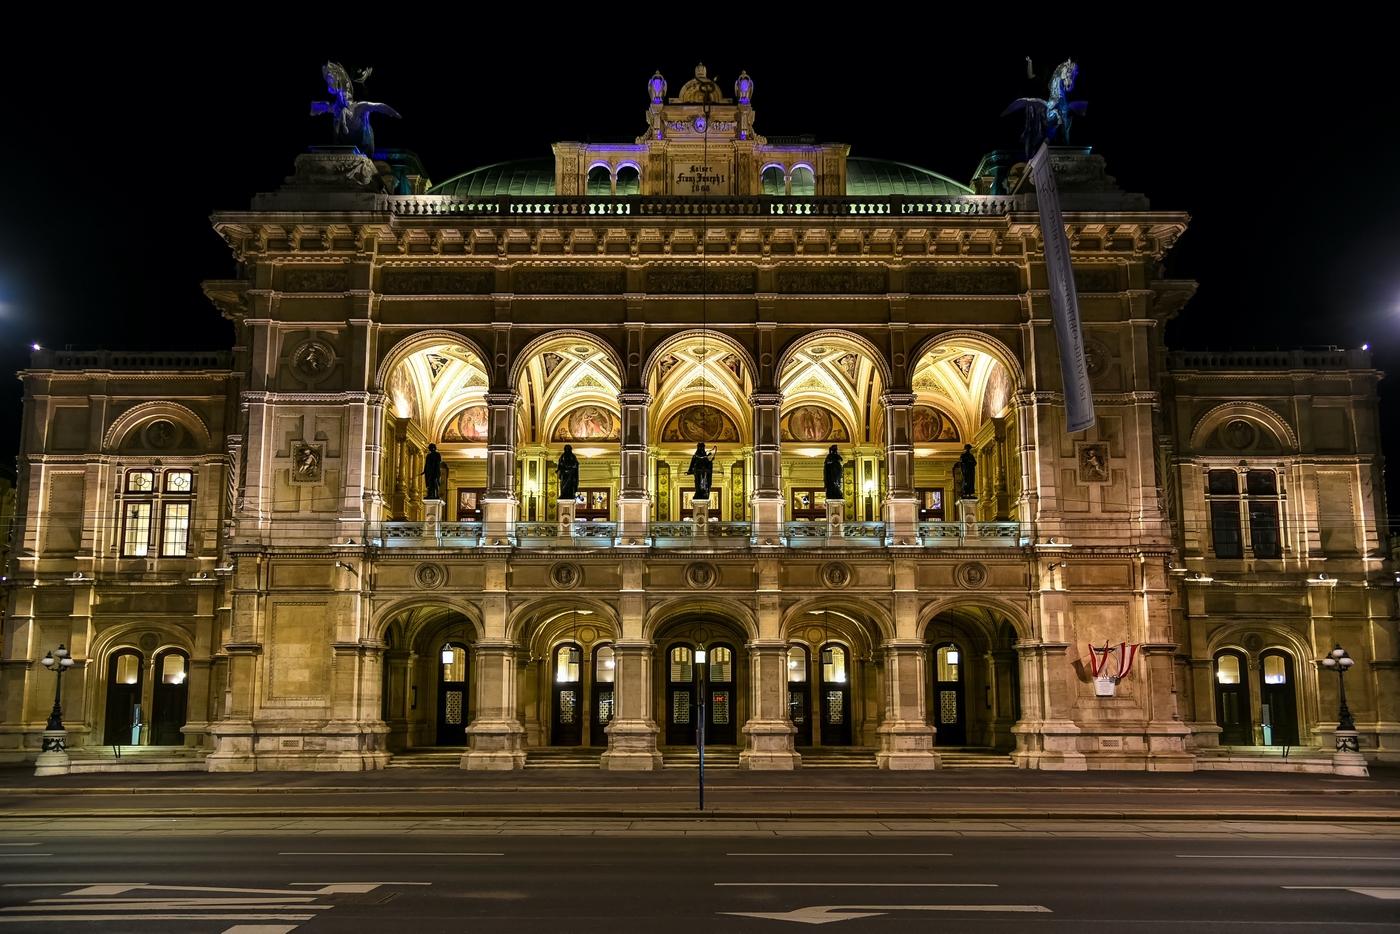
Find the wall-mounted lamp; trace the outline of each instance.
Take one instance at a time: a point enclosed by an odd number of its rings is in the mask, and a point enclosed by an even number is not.
[[[1057,569],[1067,567],[1067,564],[1064,562],[1053,562],[1048,565],[1047,570],[1049,571],[1053,571]]]
[[[359,574],[356,568],[347,562],[341,561],[337,561],[336,566],[345,570],[353,574],[358,578]]]
[[[229,565],[217,566],[213,569],[216,574],[227,574],[232,573],[235,569],[234,565],[230,564]]]
[[[1214,578],[1199,571],[1195,571],[1188,575],[1187,580],[1193,583],[1200,583],[1204,584],[1213,582]]]

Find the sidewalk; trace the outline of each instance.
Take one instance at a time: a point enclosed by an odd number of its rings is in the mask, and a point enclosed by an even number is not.
[[[985,771],[910,773],[830,769],[791,773],[720,771],[706,774],[706,815],[740,819],[992,819],[1400,821],[1400,770],[1381,768],[1364,780],[1300,774]],[[540,817],[624,819],[696,817],[698,775],[692,770],[618,774],[591,770],[535,770],[511,773],[432,769],[342,773],[114,773],[35,778],[30,770],[0,769],[0,808],[6,817],[295,817],[506,818]]]

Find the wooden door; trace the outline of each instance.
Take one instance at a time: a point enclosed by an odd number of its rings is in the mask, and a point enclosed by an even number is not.
[[[1237,651],[1228,650],[1217,653],[1215,660],[1215,693],[1217,722],[1222,731],[1219,739],[1220,745],[1253,745],[1253,734],[1248,681],[1248,666],[1244,655]]]
[[[796,730],[794,741],[796,746],[811,746],[813,741],[811,716],[810,711],[809,658],[807,649],[802,646],[790,646],[788,652],[787,669],[788,691],[788,710],[789,718]]]
[[[667,652],[666,731],[666,744],[671,745],[692,745],[696,742],[695,729],[695,666],[693,649],[684,645],[673,645]]]
[[[610,644],[595,648],[593,666],[591,716],[589,743],[593,746],[606,746],[608,742],[606,728],[613,718],[615,711],[615,698],[616,662],[614,650]]]
[[[826,745],[850,745],[852,736],[850,693],[850,654],[848,648],[839,644],[829,643],[822,647],[820,655],[821,721],[821,744]]]
[[[1262,673],[1261,696],[1261,722],[1269,723],[1269,729],[1264,743],[1281,746],[1297,745],[1299,741],[1296,692],[1292,656],[1280,650],[1267,650],[1260,656],[1260,668]]]
[[[133,737],[133,726],[138,720],[144,680],[144,656],[136,649],[121,649],[109,656],[103,744],[125,746],[138,744]]]
[[[734,649],[727,645],[716,645],[709,649],[705,663],[708,676],[708,690],[706,738],[707,744],[722,745],[736,744],[736,659]]]
[[[936,731],[936,744],[944,746],[964,746],[967,741],[967,732],[964,678],[965,659],[961,646],[953,641],[935,646],[933,672],[933,704],[934,712],[933,721]]]
[[[468,723],[468,689],[469,653],[467,646],[461,643],[449,642],[442,645],[438,666],[437,745],[458,746],[467,744],[466,727]]]
[[[582,688],[582,653],[579,645],[567,643],[556,647],[553,653],[552,676],[552,695],[553,693],[551,744],[557,746],[577,746],[582,744],[584,712]]]
[[[182,729],[186,722],[188,693],[188,656],[180,650],[167,650],[156,657],[154,675],[150,743],[154,745],[184,745],[185,739]]]

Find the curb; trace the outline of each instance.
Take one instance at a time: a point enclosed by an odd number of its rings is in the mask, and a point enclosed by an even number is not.
[[[22,786],[0,787],[0,797],[114,795],[178,795],[345,794],[518,794],[564,792],[575,794],[636,792],[680,792],[686,789],[678,785],[465,785],[455,786],[394,785],[390,786],[269,786]],[[1298,795],[1400,797],[1400,788],[1343,787],[1339,788],[1307,788],[1164,786],[1129,787],[1113,785],[1085,786],[1024,786],[961,785],[913,786],[831,785],[799,786],[712,784],[716,792],[785,793],[793,792],[926,794],[953,793],[1022,794],[1127,794]]]
[[[1256,811],[1203,811],[1180,808],[1139,811],[1126,810],[1006,808],[926,810],[855,809],[827,810],[759,810],[748,808],[712,808],[704,810],[673,808],[646,810],[584,807],[573,809],[508,808],[491,806],[477,808],[456,806],[435,808],[351,808],[335,807],[287,809],[273,808],[166,808],[157,814],[135,813],[128,809],[40,810],[6,814],[0,821],[41,819],[118,818],[145,822],[178,818],[267,818],[302,819],[310,817],[383,818],[488,818],[545,820],[606,818],[636,820],[657,820],[713,818],[744,820],[801,820],[860,821],[883,820],[1124,820],[1128,821],[1185,820],[1287,822],[1361,822],[1400,823],[1400,811],[1305,811],[1285,813]]]

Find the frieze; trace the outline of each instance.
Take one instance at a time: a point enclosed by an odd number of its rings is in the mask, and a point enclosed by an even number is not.
[[[756,289],[756,274],[753,266],[702,269],[694,266],[663,266],[648,269],[646,276],[647,291],[660,294],[694,294],[707,293],[718,294],[751,293]]]
[[[825,269],[803,268],[779,268],[775,276],[775,290],[780,293],[815,293],[882,294],[888,290],[885,269],[859,269],[843,268]]]
[[[1113,292],[1121,290],[1117,267],[1088,268],[1078,267],[1073,269],[1075,287],[1078,292],[1092,293]]]
[[[959,265],[955,266],[924,265],[911,267],[907,275],[908,291],[912,294],[1014,294],[1021,292],[1019,272],[1015,267],[1004,265],[982,266]]]
[[[620,266],[615,267],[571,268],[527,267],[517,268],[513,274],[513,290],[520,294],[556,294],[579,295],[620,294],[626,290],[626,271]]]
[[[456,294],[489,294],[495,288],[495,270],[490,268],[458,269],[440,269],[416,267],[387,268],[382,272],[380,292],[384,294],[405,295]]]
[[[306,269],[295,268],[284,271],[282,278],[282,292],[318,292],[322,293],[346,291],[349,287],[348,269],[342,268],[314,268]]]

